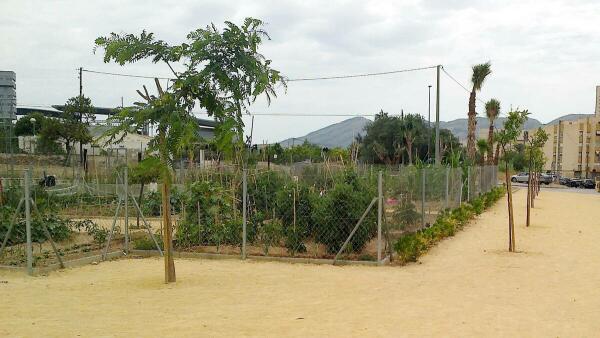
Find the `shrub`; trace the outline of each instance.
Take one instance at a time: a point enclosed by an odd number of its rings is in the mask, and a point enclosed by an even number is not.
[[[268,255],[269,248],[274,245],[276,245],[280,242],[282,235],[282,224],[280,220],[276,219],[272,219],[270,220],[266,220],[260,223],[260,226],[257,230],[257,238],[262,245],[264,254]]]
[[[503,188],[496,187],[489,192],[480,196],[472,201],[471,204],[464,204],[453,210],[445,212],[439,216],[431,227],[420,230],[414,233],[407,234],[399,238],[394,244],[394,249],[397,253],[399,262],[403,264],[416,261],[419,256],[429,249],[433,245],[446,237],[453,236],[457,230],[461,228],[469,221],[503,196],[505,192]]]
[[[352,182],[352,177],[344,183],[337,183],[332,190],[328,191],[319,203],[315,213],[315,237],[316,241],[325,245],[329,253],[337,253],[357,223],[374,196],[375,196],[371,189],[356,182]],[[349,243],[348,250],[354,252],[360,252],[369,240],[375,236],[376,232],[376,208],[372,208],[363,221],[357,230]]]
[[[156,246],[153,240],[150,236],[143,236],[133,241],[133,248],[137,250],[156,250]],[[154,236],[158,242],[160,248],[163,249],[163,245],[162,236],[158,231]]]

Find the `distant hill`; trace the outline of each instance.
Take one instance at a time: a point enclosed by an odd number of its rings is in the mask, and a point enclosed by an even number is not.
[[[337,147],[348,147],[358,134],[364,134],[364,127],[373,121],[363,117],[355,117],[343,121],[320,129],[301,137],[291,138],[279,142],[282,147],[289,147],[295,144],[297,145],[303,143],[305,139],[310,143],[330,148]],[[439,126],[443,129],[448,129],[462,141],[466,140],[467,132],[467,118],[461,118],[450,121],[441,121]],[[568,114],[550,121],[547,125],[557,124],[559,120],[564,121],[569,121],[594,115],[592,114]],[[487,118],[483,117],[477,117],[477,130],[476,135],[480,135],[482,131],[489,129],[489,122]],[[538,120],[530,117],[525,124],[524,129],[533,129],[545,125]],[[503,127],[506,117],[500,117],[495,122],[495,126],[499,128]]]
[[[562,116],[555,119],[547,123],[547,125],[551,125],[558,124],[558,121],[571,121],[583,118],[596,116],[594,115],[596,114],[569,114]]]
[[[440,121],[440,128],[445,129],[449,129],[454,135],[458,137],[461,141],[466,139],[467,135],[468,122],[467,118],[463,118],[450,121]],[[477,117],[477,128],[476,135],[480,135],[479,134],[481,130],[487,130],[489,127],[489,120],[484,117]],[[543,125],[538,119],[529,118],[525,124],[524,129],[530,129],[537,128]],[[500,117],[493,123],[497,128],[501,128],[504,124],[506,118]]]
[[[373,121],[363,117],[355,117],[328,126],[310,133],[302,137],[290,138],[279,142],[282,147],[291,147],[294,143],[295,145],[302,144],[306,140],[311,143],[325,147],[333,148],[336,147],[348,147],[358,134],[362,134],[366,125]]]

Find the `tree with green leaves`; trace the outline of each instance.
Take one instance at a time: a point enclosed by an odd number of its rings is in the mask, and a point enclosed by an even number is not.
[[[62,143],[66,151],[65,164],[68,164],[75,143],[84,144],[90,143],[92,141],[92,137],[86,124],[78,122],[80,121],[72,115],[64,112],[59,119],[49,118],[45,120],[39,133],[40,143],[50,145],[58,143]],[[52,149],[51,145],[48,149]]]
[[[474,162],[476,153],[476,135],[475,137],[477,119],[476,121],[476,93],[480,91],[487,76],[491,74],[491,65],[490,61],[485,63],[472,66],[472,79],[471,77],[472,89],[469,99],[468,124],[467,137],[467,157]]]
[[[505,175],[507,191],[507,201],[509,217],[509,252],[515,252],[516,248],[515,242],[514,221],[510,175],[508,165],[510,161],[509,157],[511,149],[521,133],[524,124],[528,118],[529,112],[526,110],[521,111],[518,110],[509,112],[503,128],[502,130],[496,132],[494,136],[495,140],[501,147],[505,165]]]
[[[487,153],[487,163],[490,165],[497,164],[497,159],[494,158],[493,150],[494,148],[494,122],[498,117],[500,113],[500,104],[499,100],[492,98],[485,104],[486,115],[489,121],[489,127],[488,134],[487,143],[489,147]]]
[[[485,139],[478,139],[476,144],[477,150],[476,159],[478,164],[480,165],[484,165],[485,163],[485,158],[486,154],[489,154],[489,149],[491,148],[487,140]]]
[[[46,119],[46,118],[42,113],[38,112],[33,112],[24,116],[17,120],[15,124],[14,132],[16,136],[23,136],[27,135],[28,136],[37,134],[41,129]]]
[[[265,96],[268,102],[276,95],[275,88],[277,84],[286,85],[279,71],[271,68],[271,61],[257,51],[264,39],[270,39],[261,20],[247,17],[240,26],[228,21],[222,31],[213,24],[188,33],[186,42],[175,45],[156,39],[153,34],[145,31],[138,35],[112,33],[108,36],[96,38],[96,48],[104,49],[104,62],[115,62],[121,65],[147,60],[167,66],[175,78],[164,91],[156,78],[158,96],[150,95],[144,86],[144,93],[137,91],[146,100],[133,109],[124,108],[112,118],[118,124],[108,131],[109,140],[113,141],[149,123],[156,126],[157,133],[149,145],[149,151],[158,151],[161,168],[163,210],[170,210],[169,191],[172,165],[175,154],[185,148],[198,132],[198,125],[191,112],[194,107],[204,110],[217,121],[215,136],[219,149],[232,151],[236,144],[240,149],[243,141],[243,126],[242,115],[248,112],[249,107],[259,96]],[[165,279],[167,283],[176,281],[171,246],[172,232],[169,212],[164,212]]]
[[[533,207],[535,195],[534,191],[537,187],[537,176],[541,171],[545,162],[545,157],[542,149],[547,141],[549,136],[542,128],[538,128],[532,137],[527,134],[526,140],[527,144],[525,151],[525,155],[528,161],[529,165],[528,189],[527,196],[527,211],[526,226],[530,226],[530,209]]]

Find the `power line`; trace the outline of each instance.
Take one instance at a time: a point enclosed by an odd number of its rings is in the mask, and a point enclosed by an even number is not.
[[[436,68],[438,66],[428,66],[424,67],[405,69],[381,72],[349,75],[332,76],[324,77],[301,78],[291,79],[286,80],[289,82],[310,81],[325,80],[342,79],[355,78],[386,75],[401,73],[417,71]]]
[[[138,75],[119,73],[107,72],[90,70],[88,69],[82,69],[83,72],[98,74],[103,75],[107,75],[123,77],[135,78],[154,79],[156,78],[162,80],[174,80],[174,78],[163,77],[151,76]]]
[[[429,66],[425,67],[412,68],[396,70],[380,72],[370,73],[356,74],[333,76],[312,77],[308,78],[293,78],[285,80],[288,82],[315,81],[322,80],[347,79],[352,78],[357,78],[377,76],[388,75],[400,73],[411,72],[430,69],[436,68],[436,66]],[[165,80],[174,80],[174,78],[139,75],[130,74],[98,71],[86,69],[82,69],[83,72],[105,75],[125,77],[134,78],[153,79],[155,78]]]
[[[470,94],[471,92],[471,90],[470,90],[462,84],[459,81],[446,71],[445,67],[442,66],[441,68],[444,73],[452,80],[458,85],[462,88],[468,93]],[[482,103],[485,104],[485,102],[479,98],[477,97],[476,99]]]

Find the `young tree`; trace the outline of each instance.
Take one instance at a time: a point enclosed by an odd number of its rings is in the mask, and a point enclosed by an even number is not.
[[[491,165],[495,163],[497,164],[497,159],[494,158],[493,152],[494,146],[493,148],[494,142],[494,122],[500,114],[500,102],[496,99],[492,98],[485,104],[486,114],[489,121],[489,126],[487,143],[489,147],[487,153],[487,162]]]
[[[188,34],[186,43],[171,45],[162,40],[157,40],[152,33],[144,31],[138,35],[112,33],[108,36],[95,39],[96,47],[104,49],[104,61],[124,65],[148,58],[154,63],[164,63],[171,71],[175,78],[167,90],[163,91],[157,79],[158,96],[150,96],[145,88],[145,95],[138,91],[146,100],[136,109],[124,109],[114,117],[118,124],[107,133],[113,140],[148,123],[157,125],[157,134],[151,141],[149,149],[158,151],[161,167],[163,210],[170,210],[169,194],[171,178],[170,168],[176,153],[184,148],[197,133],[198,126],[191,112],[195,106],[203,109],[218,122],[215,132],[218,147],[223,150],[232,150],[234,145],[241,146],[243,139],[243,125],[242,116],[259,96],[265,96],[268,102],[276,96],[275,87],[279,82],[285,86],[285,82],[278,71],[271,68],[271,62],[257,51],[264,38],[270,38],[263,28],[263,21],[247,17],[241,27],[227,21],[222,32],[213,24],[203,29],[198,29]],[[169,212],[164,212],[165,282],[174,282],[176,278],[171,246],[172,231]]]
[[[505,175],[507,191],[507,201],[509,217],[509,251],[513,253],[516,249],[515,242],[514,223],[512,197],[511,185],[509,169],[509,152],[517,138],[520,134],[524,124],[527,119],[529,114],[527,110],[519,111],[518,110],[509,112],[503,129],[495,133],[495,141],[500,145],[504,157],[505,167]]]
[[[77,120],[72,118],[65,114],[63,118],[55,119],[49,118],[45,120],[39,133],[40,143],[49,145],[48,150],[53,149],[52,144],[59,142],[63,144],[66,150],[65,165],[68,164],[72,151],[72,147],[74,143],[86,144],[92,141],[92,137],[86,124],[81,123]]]
[[[537,177],[537,175],[544,165],[545,159],[542,149],[547,141],[549,136],[542,128],[538,128],[533,136],[534,137],[526,137],[527,145],[525,152],[525,156],[527,157],[529,165],[528,187],[527,196],[527,209],[526,226],[530,226],[530,216],[531,212],[530,210],[533,206],[533,202],[535,194],[533,193],[535,181],[534,177]]]
[[[472,89],[469,99],[468,124],[467,139],[467,153],[468,157],[471,161],[475,161],[476,147],[475,133],[477,120],[476,119],[476,92],[480,91],[487,76],[491,74],[491,62],[475,65],[472,68],[472,79],[471,77]]]

